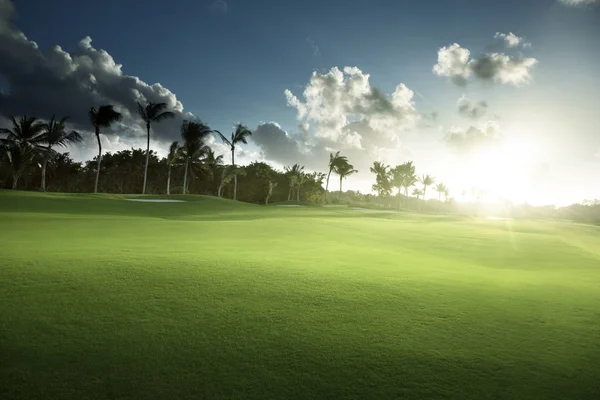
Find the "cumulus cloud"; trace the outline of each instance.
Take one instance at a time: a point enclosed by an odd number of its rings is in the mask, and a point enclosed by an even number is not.
[[[313,73],[303,93],[303,102],[289,90],[284,90],[288,105],[297,110],[297,119],[303,123],[314,124],[317,138],[328,140],[347,147],[361,149],[374,142],[393,142],[399,132],[413,126],[419,117],[413,102],[414,92],[401,83],[389,97],[369,83],[370,75],[363,73],[358,67],[346,67],[342,70],[335,67],[326,73]]]
[[[433,71],[436,75],[449,77],[454,83],[460,86],[465,86],[472,73],[470,66],[469,68],[470,51],[462,47],[459,44],[455,43],[446,47],[442,47],[438,52],[438,63],[433,67]]]
[[[114,126],[112,130],[105,133],[116,135],[131,142],[145,133],[138,115],[136,102],[164,102],[176,115],[175,119],[162,122],[153,127],[153,138],[159,141],[171,141],[177,137],[182,119],[196,119],[192,114],[184,112],[183,105],[171,91],[159,83],[149,84],[134,76],[125,74],[121,67],[106,50],[94,48],[90,36],[81,39],[74,51],[68,52],[56,45],[47,49],[42,49],[11,23],[15,7],[7,0],[0,0],[0,74],[8,88],[0,93],[0,109],[5,114],[16,115],[27,114],[47,118],[55,114],[59,116],[70,116],[70,122],[74,128],[85,131],[90,128],[87,114],[90,107],[105,104],[113,104],[124,116],[122,123]]]
[[[467,128],[455,127],[451,128],[446,137],[447,143],[459,150],[464,151],[470,151],[490,145],[502,138],[502,133],[498,124],[493,121],[489,121],[481,127],[471,126]]]
[[[557,0],[561,3],[571,6],[583,5],[600,4],[600,0]]]
[[[506,48],[513,49],[511,48],[526,47],[530,47],[531,44],[525,41],[524,38],[518,36],[511,32],[508,33],[508,34],[497,32],[494,37],[495,39],[503,41]]]
[[[306,151],[307,142],[307,138],[303,138],[301,134],[292,135],[282,129],[280,125],[276,122],[269,122],[265,123],[261,123],[253,132],[251,139],[261,150],[261,154],[263,158],[275,161],[284,164],[291,162],[293,160],[298,159],[300,154]]]
[[[439,76],[447,76],[451,81],[460,86],[465,86],[472,76],[482,81],[494,82],[517,85],[531,81],[531,69],[537,62],[536,58],[517,56],[510,56],[503,53],[486,53],[477,58],[471,58],[471,54],[469,50],[462,47],[459,44],[455,43],[449,46],[441,48],[438,52],[438,62],[433,68],[433,72]]]
[[[481,101],[474,103],[468,97],[462,96],[457,103],[458,113],[462,116],[472,119],[478,119],[482,117],[487,112],[488,104],[486,101]]]

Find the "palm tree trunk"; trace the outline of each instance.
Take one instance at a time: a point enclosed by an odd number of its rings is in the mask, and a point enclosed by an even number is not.
[[[297,192],[297,200],[299,203],[300,199],[300,188],[298,185]]]
[[[50,144],[47,149],[47,152],[43,162],[42,169],[41,186],[40,190],[43,192],[47,191],[46,190],[46,171],[50,150]]]
[[[328,188],[330,175],[332,171],[331,167],[327,176],[326,185],[326,200],[328,200]]]
[[[97,138],[99,151],[97,163],[97,169],[95,181],[94,192],[96,195],[98,188],[98,186],[100,171],[102,156],[102,148],[100,139],[99,134],[100,134],[99,129],[100,128],[96,128],[96,136]]]
[[[168,167],[167,190],[167,195],[170,195],[170,188],[171,174],[171,170],[172,168],[170,164]]]
[[[290,186],[290,188],[288,194],[288,201],[290,201],[292,197],[293,186]]]
[[[234,183],[233,200],[236,200],[237,198],[237,173],[235,173],[235,159],[234,157],[235,151],[232,147],[232,166],[234,170]]]
[[[424,186],[423,195],[423,200],[425,200],[425,198],[427,186]]]
[[[342,186],[342,184],[343,178],[344,177],[340,176],[340,188],[338,202],[339,203],[341,204]]]
[[[15,172],[14,171],[13,176],[12,189],[15,190],[17,189],[18,182],[21,172],[19,171]]]
[[[186,157],[186,161],[184,175],[183,192],[184,196],[186,194],[187,184],[187,177],[188,171],[189,157]]]
[[[147,147],[145,163],[144,174],[143,187],[142,194],[145,194],[146,189],[147,175],[149,159],[149,152],[150,132],[150,125],[148,122],[147,127]]]

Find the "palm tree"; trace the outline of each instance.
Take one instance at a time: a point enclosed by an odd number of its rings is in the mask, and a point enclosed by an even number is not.
[[[172,166],[180,162],[182,157],[181,150],[177,141],[175,141],[170,145],[168,154],[166,160],[168,168],[167,185],[167,195],[170,195],[170,188],[171,176]]]
[[[245,176],[246,174],[245,170],[238,168],[235,169],[230,166],[224,166],[222,171],[220,183],[218,189],[218,197],[222,197],[223,188],[232,181],[233,177],[237,175],[241,176]]]
[[[206,150],[204,143],[206,139],[212,132],[211,130],[207,125],[200,121],[199,122],[183,121],[181,129],[181,135],[184,141],[184,143],[181,151],[185,159],[184,181],[183,186],[183,194],[186,194],[187,186],[187,178],[190,161],[202,155]]]
[[[374,162],[373,166],[369,170],[376,175],[376,184],[372,186],[372,189],[377,192],[380,197],[386,196],[390,194],[391,188],[391,184],[389,176],[388,166],[380,162]]]
[[[422,175],[419,179],[419,181],[423,186],[422,196],[423,194],[423,200],[425,200],[427,187],[433,185],[435,182],[435,178],[429,175]]]
[[[52,148],[55,146],[64,147],[72,143],[77,143],[82,141],[83,139],[79,133],[73,130],[70,132],[65,131],[65,124],[69,117],[65,117],[58,121],[53,116],[50,121],[43,125],[44,130],[41,136],[41,142],[45,143],[45,152],[42,165],[41,191],[45,193],[46,185],[46,170],[48,162],[55,152]]]
[[[293,196],[294,190],[300,183],[301,177],[303,174],[304,166],[300,166],[299,164],[295,164],[291,167],[285,167],[285,174],[288,178],[290,183],[289,184],[288,201],[292,200]],[[298,196],[299,198],[299,193]]]
[[[347,161],[342,164],[337,165],[335,169],[335,173],[339,175],[340,179],[340,183],[339,200],[337,201],[341,201],[342,187],[342,183],[344,178],[358,172],[358,171],[354,169],[353,165],[349,164]]]
[[[30,163],[35,155],[39,146],[42,141],[42,133],[45,125],[35,117],[24,115],[18,121],[13,117],[8,117],[13,127],[9,128],[0,128],[0,134],[7,136],[0,139],[0,144],[5,150],[5,156],[13,171],[13,189],[17,188],[18,181],[28,163]]]
[[[211,180],[214,185],[215,178],[218,174],[219,170],[223,164],[223,155],[216,156],[215,151],[206,145],[206,149],[204,162],[206,166],[210,172]]]
[[[102,148],[100,138],[100,127],[109,127],[113,123],[121,120],[122,114],[114,110],[114,105],[102,105],[98,108],[92,107],[88,113],[90,121],[94,128],[98,144],[99,153],[98,153],[96,177],[94,188],[94,193],[98,193],[97,192],[102,156]]]
[[[147,135],[147,146],[144,172],[144,176],[142,194],[145,194],[146,188],[148,164],[149,160],[149,154],[150,134],[151,124],[155,122],[159,122],[165,119],[174,118],[175,114],[170,111],[166,111],[167,105],[166,103],[156,103],[150,102],[144,107],[137,101],[139,115],[146,125]]]
[[[247,137],[252,135],[252,131],[251,131],[245,126],[239,123],[235,127],[235,131],[231,135],[231,139],[226,138],[220,131],[216,131],[224,142],[231,148],[232,158],[232,165],[234,171],[235,169],[235,148],[236,144],[240,143],[247,144]],[[233,200],[237,200],[237,175],[233,176],[234,181],[234,185]]]
[[[4,157],[6,161],[10,166],[12,170],[12,189],[16,190],[18,186],[18,181],[26,167],[32,160],[35,154],[33,147],[23,146],[15,142],[3,142],[0,147],[0,151]]]
[[[268,184],[268,191],[265,200],[265,205],[268,205],[269,200],[272,195],[273,191],[273,190],[278,184],[278,183],[273,181],[269,181]]]
[[[423,190],[416,188],[414,188],[412,192],[412,195],[419,199],[420,196],[425,194],[424,193]]]
[[[343,164],[348,162],[347,157],[343,156],[340,156],[340,151],[339,151],[334,154],[330,152],[330,160],[328,165],[329,167],[329,171],[327,175],[326,184],[326,195],[328,194],[328,190],[329,180],[331,173],[339,166],[343,165]]]
[[[447,190],[446,186],[442,183],[438,183],[435,187],[436,192],[438,192],[438,200],[441,201],[441,196],[447,192]]]

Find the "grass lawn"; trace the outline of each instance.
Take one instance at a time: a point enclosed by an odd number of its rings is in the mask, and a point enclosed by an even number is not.
[[[20,193],[0,190],[0,399],[525,399],[600,399],[600,228],[554,221],[491,221],[326,207],[257,206],[198,196],[172,196],[184,203],[143,203],[124,201],[123,196]]]

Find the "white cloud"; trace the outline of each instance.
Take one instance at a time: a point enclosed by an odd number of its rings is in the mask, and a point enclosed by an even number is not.
[[[399,84],[390,96],[384,94],[378,89],[371,86],[369,82],[370,75],[363,73],[358,67],[346,67],[342,70],[335,67],[326,73],[313,73],[303,93],[304,101],[300,100],[289,90],[284,90],[288,105],[297,109],[297,119],[304,124],[314,123],[317,138],[334,142],[343,147],[362,149],[379,140],[393,141],[399,132],[413,126],[419,117],[413,102],[414,93],[403,84]]]
[[[498,123],[494,121],[487,121],[486,123],[480,126],[470,126],[466,129],[461,127],[452,127],[449,131],[446,137],[447,143],[452,146],[461,151],[469,151],[474,150],[491,145],[503,137],[502,132]]]
[[[582,5],[599,4],[600,4],[600,0],[557,0],[561,3],[572,6]]]
[[[456,85],[465,86],[472,72],[469,66],[470,51],[468,49],[462,48],[459,44],[455,43],[447,47],[442,47],[438,52],[438,62],[433,68],[434,73],[439,76],[448,76]]]
[[[459,44],[455,43],[447,47],[442,47],[438,52],[438,63],[433,67],[433,71],[436,75],[449,77],[451,81],[460,86],[465,86],[468,82],[471,76],[475,76],[478,80],[496,82],[517,85],[531,81],[531,68],[538,63],[535,58],[515,56],[510,56],[503,53],[487,53],[482,55],[478,58],[470,58],[470,51],[462,47]]]
[[[488,105],[486,101],[480,101],[474,104],[470,99],[463,95],[457,102],[457,106],[459,114],[465,117],[473,119],[477,119],[483,116],[487,111]]]
[[[532,45],[525,41],[524,38],[518,36],[511,32],[508,33],[508,34],[497,32],[493,38],[503,41],[506,48],[516,48],[520,46],[525,47],[529,47]]]

